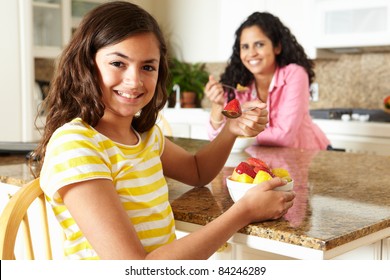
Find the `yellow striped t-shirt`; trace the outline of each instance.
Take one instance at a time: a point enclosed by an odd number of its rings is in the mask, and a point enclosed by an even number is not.
[[[55,131],[48,144],[40,180],[42,188],[54,212],[66,235],[65,248],[65,256],[70,259],[100,259],[82,233],[67,209],[57,191],[61,188],[72,183],[101,178],[112,180],[123,206],[127,212],[131,221],[135,228],[145,250],[149,252],[175,239],[175,228],[172,210],[168,200],[168,188],[163,172],[160,158],[164,145],[164,138],[160,129],[156,125],[149,131],[142,134],[137,134],[139,140],[138,144],[131,146],[117,143],[106,137],[84,122],[80,118],[76,118]]]

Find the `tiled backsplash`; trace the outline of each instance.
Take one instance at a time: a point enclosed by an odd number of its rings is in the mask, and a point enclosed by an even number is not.
[[[365,108],[372,109],[381,108],[381,104],[384,97],[390,94],[390,53],[367,53],[363,54],[345,54],[336,59],[320,59],[315,61],[316,82],[319,84],[319,101],[315,102],[311,102],[311,109],[343,107],[350,108]],[[50,60],[36,59],[36,78],[42,80],[50,80],[52,76],[54,68],[54,61]],[[207,70],[218,78],[224,69],[225,63],[207,63]],[[205,99],[203,106],[208,108],[209,104]]]
[[[376,109],[381,107],[384,97],[390,95],[390,53],[368,53],[356,55],[342,55],[338,60],[318,60],[315,67],[316,79],[319,85],[319,102],[311,102],[312,108],[331,108],[335,107],[360,108]]]

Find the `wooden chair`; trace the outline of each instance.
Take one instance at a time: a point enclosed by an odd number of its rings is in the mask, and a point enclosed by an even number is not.
[[[24,238],[25,246],[24,245],[26,259],[35,259],[32,238],[32,236],[28,219],[28,210],[36,199],[39,205],[42,230],[41,234],[43,238],[46,259],[53,259],[51,244],[48,219],[46,208],[46,202],[43,192],[40,187],[39,177],[21,187],[10,199],[0,216],[0,258],[3,260],[15,260],[15,245],[18,233],[20,228]]]

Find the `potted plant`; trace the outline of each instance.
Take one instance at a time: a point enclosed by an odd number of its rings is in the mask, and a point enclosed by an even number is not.
[[[189,63],[180,61],[176,58],[173,58],[170,62],[169,69],[170,67],[170,78],[168,84],[168,92],[171,93],[171,97],[175,96],[173,89],[173,87],[175,84],[179,85],[181,93],[181,108],[201,107],[201,101],[204,96],[204,87],[208,80],[209,74],[205,69],[205,63]],[[190,101],[191,97],[195,100]]]

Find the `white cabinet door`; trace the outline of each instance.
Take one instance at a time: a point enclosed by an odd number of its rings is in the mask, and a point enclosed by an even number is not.
[[[382,242],[382,260],[390,260],[390,237],[383,239]]]
[[[343,254],[332,259],[334,260],[380,260],[381,258],[381,241],[377,241],[369,245],[363,246],[355,249]]]
[[[321,128],[329,139],[334,148],[344,148],[348,152],[354,152],[390,156],[390,126],[388,123],[370,122],[349,121],[333,120],[326,120],[314,119],[313,121]]]

